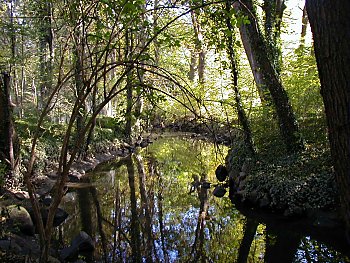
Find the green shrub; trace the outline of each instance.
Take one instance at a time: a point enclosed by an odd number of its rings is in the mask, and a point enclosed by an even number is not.
[[[334,176],[332,169],[330,154],[327,150],[312,148],[298,156],[286,156],[276,159],[272,163],[271,159],[267,160],[260,160],[246,181],[245,188],[247,194],[255,190],[258,194],[258,198],[262,198],[267,195],[270,200],[270,207],[274,209],[281,210],[287,209],[291,214],[298,209],[306,210],[304,209],[331,208],[337,206],[337,189]]]

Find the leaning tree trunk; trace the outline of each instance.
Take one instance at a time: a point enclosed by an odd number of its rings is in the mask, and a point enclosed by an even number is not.
[[[266,86],[264,80],[263,75],[260,70],[260,66],[253,53],[247,29],[247,25],[242,24],[239,28],[242,42],[247,56],[256,85],[261,102],[266,105],[269,105],[271,101],[271,97],[269,91]]]
[[[230,17],[226,16],[226,25],[230,33],[226,37],[227,50],[231,66],[231,77],[233,82],[233,86],[235,94],[235,99],[238,115],[238,119],[243,129],[244,135],[244,139],[246,146],[252,156],[255,154],[255,149],[252,136],[249,120],[242,104],[241,97],[238,87],[238,69],[236,55],[234,49],[234,38],[233,40],[234,33],[234,29]],[[228,15],[231,12],[229,0],[226,3],[226,9]]]
[[[336,177],[337,182],[339,186],[343,211],[343,215],[347,226],[347,237],[350,244],[350,77],[350,51],[349,47],[350,37],[350,1],[332,0],[306,0],[306,6],[309,20],[313,34],[314,42],[314,47],[317,63],[321,85],[321,94],[323,98],[327,120],[329,139]]]
[[[10,173],[15,170],[16,164],[16,158],[19,152],[19,145],[17,141],[17,136],[15,132],[13,121],[12,110],[13,105],[11,101],[10,94],[10,77],[8,73],[5,72],[1,74],[0,81],[0,161],[7,167]]]
[[[238,252],[238,256],[236,262],[239,263],[244,263],[248,262],[248,259],[251,246],[254,240],[254,239],[259,223],[254,219],[247,217],[246,222],[244,226],[244,233]]]
[[[297,152],[303,149],[303,142],[300,135],[298,124],[288,97],[287,93],[284,88],[277,72],[266,51],[268,50],[262,35],[259,29],[259,25],[254,15],[254,8],[252,0],[241,0],[243,1],[233,3],[233,6],[238,15],[243,14],[249,17],[250,24],[245,25],[247,36],[248,37],[252,55],[260,68],[259,68],[263,78],[264,83],[268,89],[271,95],[273,104],[277,115],[281,135],[288,152],[292,153]]]

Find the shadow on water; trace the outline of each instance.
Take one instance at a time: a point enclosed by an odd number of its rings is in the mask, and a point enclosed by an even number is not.
[[[214,197],[208,183],[216,183],[214,176],[215,168],[224,161],[227,149],[223,148],[218,149],[210,143],[174,137],[159,140],[142,151],[103,166],[88,175],[81,184],[72,185],[64,200],[63,206],[69,212],[70,216],[60,229],[61,244],[67,245],[82,229],[92,237],[96,245],[95,252],[81,256],[87,262],[243,262],[349,262],[347,252],[341,253],[343,247],[335,245],[333,249],[328,240],[302,229],[297,231],[298,225],[292,225],[288,222],[277,223],[255,215],[248,210],[241,209],[238,211],[227,197],[219,199]]]

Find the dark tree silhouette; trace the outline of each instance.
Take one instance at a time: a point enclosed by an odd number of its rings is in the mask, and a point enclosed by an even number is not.
[[[344,219],[347,227],[347,238],[350,243],[350,124],[350,63],[350,51],[349,47],[350,39],[350,1],[334,0],[306,0],[306,6],[314,40],[314,47],[321,85],[321,93],[323,98],[327,120],[329,140],[332,154],[337,182],[339,186]]]

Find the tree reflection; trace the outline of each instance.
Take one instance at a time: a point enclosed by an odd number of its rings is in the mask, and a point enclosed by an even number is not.
[[[81,221],[81,230],[84,231],[91,236],[94,234],[93,231],[94,227],[93,226],[93,221],[92,217],[93,209],[91,197],[89,187],[83,187],[77,190],[77,195],[80,209],[79,209]]]
[[[237,263],[243,263],[248,262],[248,258],[252,243],[255,237],[257,229],[259,222],[252,218],[247,218],[246,221],[244,228],[244,235],[239,248],[238,258],[237,259]]]
[[[103,217],[99,200],[97,194],[96,188],[94,187],[89,187],[90,191],[95,207],[96,211],[97,219],[98,230],[101,237],[101,239],[103,255],[104,262],[108,262],[107,244],[107,240],[106,235],[103,228],[103,222],[104,218]]]
[[[132,262],[142,262],[141,250],[139,249],[141,248],[140,229],[138,218],[139,217],[137,209],[136,187],[135,186],[135,172],[134,167],[131,156],[127,156],[126,160],[128,175],[130,191],[131,213],[131,224],[130,228],[131,236],[131,244],[132,253],[131,258],[132,256]]]
[[[157,254],[162,254],[157,256],[159,257],[162,262],[169,262],[169,258],[166,247],[164,228],[163,202],[163,187],[164,189],[163,177],[161,173],[159,172],[158,167],[158,163],[156,159],[152,153],[150,153],[148,157],[148,161],[149,173],[150,177],[154,178],[158,183],[154,186],[157,188],[156,193],[156,199],[157,201],[155,205],[157,206],[156,213],[158,210],[158,218],[157,216],[159,226],[160,240],[161,246],[161,250],[159,250]]]
[[[82,188],[77,190],[78,202],[69,205],[71,216],[63,227],[62,233],[71,237],[64,236],[65,240],[71,240],[81,229],[90,234],[96,242],[95,259],[111,262],[254,262],[293,262],[295,254],[299,262],[316,258],[325,258],[329,250],[326,246],[320,250],[320,245],[304,239],[298,234],[287,232],[283,225],[279,227],[259,219],[266,225],[259,224],[248,212],[235,210],[227,197],[219,199],[212,196],[212,189],[203,186],[203,182],[215,183],[215,168],[225,160],[217,158],[215,146],[204,142],[167,138],[159,140],[149,147],[122,159],[104,166],[89,176],[91,188]],[[189,191],[192,181],[194,191]]]
[[[89,187],[82,187],[77,190],[77,194],[80,210],[79,209],[80,214],[81,224],[81,230],[86,232],[88,235],[92,236],[96,233],[94,233],[94,228],[93,221],[94,223],[93,214],[94,209],[93,211],[92,199],[90,193]],[[92,253],[88,253],[84,255],[87,262],[93,262],[93,255]]]
[[[141,197],[141,205],[142,203],[141,209],[144,220],[143,225],[142,223],[143,228],[142,228],[145,233],[146,241],[146,246],[145,250],[146,254],[146,262],[153,262],[153,253],[154,251],[152,233],[152,220],[150,210],[150,199],[147,192],[146,185],[146,173],[145,169],[141,155],[137,153],[137,154],[133,155],[135,156],[136,164],[139,176],[139,185]]]
[[[120,243],[121,236],[120,232],[121,226],[121,201],[120,186],[120,182],[119,179],[116,185],[115,198],[114,217],[113,225],[115,230],[113,241],[113,245],[112,262],[116,262],[117,257],[116,253],[121,251],[121,241]],[[121,256],[120,252],[118,256]]]
[[[279,262],[294,262],[294,258],[296,254],[301,237],[298,232],[286,231],[281,231],[272,224],[266,224],[266,250],[264,260],[264,262],[268,263]]]
[[[205,237],[206,218],[207,216],[209,203],[208,202],[208,189],[204,187],[203,188],[203,183],[207,181],[207,177],[206,173],[201,175],[200,185],[197,187],[198,195],[200,202],[200,207],[199,211],[197,224],[195,234],[195,239],[193,244],[191,253],[193,257],[193,262],[206,262],[207,259],[206,252],[204,249]]]

